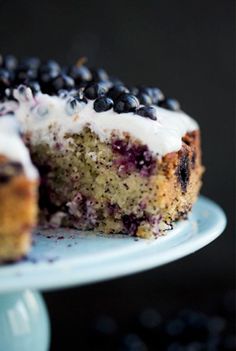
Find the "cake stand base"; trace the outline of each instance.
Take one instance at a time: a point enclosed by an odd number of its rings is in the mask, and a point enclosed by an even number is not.
[[[41,294],[32,290],[23,290],[25,291],[10,293],[0,294],[0,351],[49,351],[50,330],[49,321],[47,310]]]

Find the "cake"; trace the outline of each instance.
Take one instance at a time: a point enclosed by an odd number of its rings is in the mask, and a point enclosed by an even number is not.
[[[0,260],[15,260],[19,258],[29,250],[31,243],[31,232],[37,220],[37,200],[38,174],[35,168],[31,163],[29,153],[27,149],[18,135],[18,126],[12,116],[0,117]]]
[[[119,80],[109,77],[103,69],[91,70],[81,61],[67,68],[61,69],[57,62],[51,60],[41,64],[37,58],[28,59],[19,64],[13,56],[7,56],[3,60],[0,72],[1,116],[0,134],[6,136],[6,123],[17,125],[21,131],[21,140],[15,128],[12,132],[25,156],[24,160],[14,153],[17,147],[9,139],[7,143],[12,151],[9,156],[0,137],[0,160],[3,165],[18,163],[10,182],[2,183],[0,177],[0,235],[3,239],[0,249],[0,257],[10,259],[26,252],[29,246],[30,231],[35,221],[37,202],[36,190],[37,186],[37,169],[40,175],[39,198],[39,223],[51,227],[63,226],[111,234],[120,233],[143,238],[157,237],[171,229],[174,222],[182,218],[186,218],[199,193],[203,168],[201,162],[200,131],[197,123],[181,110],[179,103],[175,100],[164,96],[160,89],[147,87],[128,87]],[[14,206],[16,201],[13,186],[20,186],[29,194]],[[5,242],[12,246],[9,255],[4,254]],[[15,225],[20,227],[11,227],[11,216],[15,217]],[[15,253],[14,245],[22,247]],[[24,234],[28,245],[24,244]],[[19,181],[26,183],[19,185]],[[10,201],[8,206],[3,205]]]

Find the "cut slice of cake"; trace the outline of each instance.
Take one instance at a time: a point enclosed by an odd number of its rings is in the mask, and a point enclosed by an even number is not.
[[[11,115],[4,117],[0,117],[0,261],[13,260],[18,259],[28,252],[31,244],[31,232],[33,227],[36,223],[37,215],[37,196],[38,178],[36,170],[31,163],[28,151],[24,145],[18,134],[16,121]]]

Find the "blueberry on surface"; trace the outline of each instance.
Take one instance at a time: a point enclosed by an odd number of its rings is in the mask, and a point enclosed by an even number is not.
[[[57,92],[61,89],[69,90],[73,89],[75,85],[74,80],[73,78],[67,75],[63,74],[60,74],[52,80],[50,84],[52,92],[56,93]]]
[[[44,73],[52,72],[53,71],[57,71],[59,73],[61,69],[60,65],[54,60],[49,60],[47,61],[40,66],[39,70],[41,74]]]
[[[136,96],[137,96],[139,92],[139,88],[135,87],[128,87],[130,93]]]
[[[109,80],[109,77],[107,73],[104,69],[100,68],[96,69],[93,69],[91,70],[93,79],[93,81],[97,82]]]
[[[10,79],[10,75],[9,71],[3,68],[0,68],[0,92],[2,92],[3,93],[7,87],[9,87],[11,82]]]
[[[21,65],[29,69],[36,70],[38,70],[40,66],[40,59],[36,57],[27,57],[22,60],[20,65]]]
[[[136,111],[139,105],[139,102],[137,98],[133,95],[128,93],[124,93],[119,97],[115,103],[114,108],[115,112],[119,113],[123,113],[134,112]]]
[[[159,102],[163,100],[164,100],[164,95],[160,89],[158,88],[152,88],[151,92],[152,102],[152,103],[156,105]]]
[[[143,93],[149,95],[151,98],[152,96],[152,88],[150,87],[141,86],[140,88],[139,86],[139,93]]]
[[[73,65],[69,70],[69,75],[74,79],[76,84],[78,84],[86,82],[91,81],[92,77],[92,75],[90,71],[86,66],[82,65],[83,66],[79,66]]]
[[[51,70],[53,71],[43,72],[42,71],[39,75],[39,80],[41,84],[42,82],[42,86],[46,89],[48,88],[48,83],[52,80],[58,76],[59,72],[55,70]]]
[[[15,56],[11,55],[6,55],[3,57],[2,66],[6,69],[12,71],[16,69],[18,64],[18,61]]]
[[[114,100],[114,101],[119,98],[120,95],[124,93],[129,93],[129,91],[123,84],[119,84],[114,86],[110,89],[109,90],[107,94],[110,98]]]
[[[149,118],[153,120],[156,120],[157,119],[157,115],[156,108],[153,106],[143,106],[145,107],[141,107],[135,112],[139,115],[143,117]]]
[[[94,100],[103,95],[107,92],[107,89],[102,84],[98,83],[91,83],[85,88],[84,93],[85,97],[87,97],[89,99]]]
[[[141,104],[147,106],[151,105],[152,103],[152,98],[150,96],[143,92],[140,92],[136,95],[140,103]]]
[[[165,98],[165,99],[159,102],[158,105],[159,106],[165,109],[167,109],[173,111],[180,111],[180,105],[178,101],[174,99],[170,98]]]
[[[70,97],[67,101],[66,104],[66,110],[67,114],[72,115],[80,110],[82,105],[80,104],[82,103],[86,104],[87,103],[85,99],[78,99],[74,97]]]
[[[108,97],[104,96],[100,96],[102,97],[97,98],[94,103],[94,108],[96,112],[103,112],[108,110],[112,108],[114,104],[112,99]]]
[[[33,69],[30,68],[26,66],[21,65],[16,69],[15,74],[15,76],[14,81],[15,79],[15,84],[18,84],[25,83],[26,80],[36,80],[38,75],[37,70]]]

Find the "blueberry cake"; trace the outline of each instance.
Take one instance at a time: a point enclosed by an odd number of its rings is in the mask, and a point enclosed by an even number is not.
[[[38,174],[31,162],[28,150],[24,145],[18,134],[18,127],[15,120],[10,116],[0,117],[0,260],[15,260],[21,257],[30,248],[31,240],[31,231],[37,220],[37,198]]]
[[[61,68],[57,62],[50,60],[42,64],[37,58],[29,58],[18,62],[14,56],[7,56],[2,59],[0,71],[0,119],[20,128],[22,140],[14,134],[21,146],[27,160],[27,167],[21,162],[16,145],[8,141],[12,154],[8,156],[0,137],[0,167],[0,171],[9,165],[12,170],[13,176],[4,180],[0,172],[0,238],[11,241],[11,236],[15,236],[22,240],[21,235],[28,232],[35,221],[36,205],[37,169],[40,175],[39,198],[39,222],[53,227],[63,226],[89,230],[94,230],[109,234],[120,233],[146,238],[157,237],[172,227],[174,221],[186,217],[199,193],[203,168],[201,162],[200,133],[198,124],[181,110],[179,103],[175,100],[164,96],[160,89],[148,87],[128,87],[118,79],[111,77],[102,69],[91,70],[80,60],[73,66]],[[13,196],[11,201],[19,205],[3,210],[4,204],[11,199],[12,184],[19,178],[25,180],[28,197],[19,202]],[[5,212],[17,219],[15,225],[28,215],[28,221],[19,232],[14,228],[7,229],[11,222]],[[0,124],[0,134],[5,136],[5,127]],[[5,257],[1,250],[4,246],[4,241],[0,245],[0,257]],[[12,208],[20,215],[11,214]],[[29,151],[32,165],[26,147]]]

